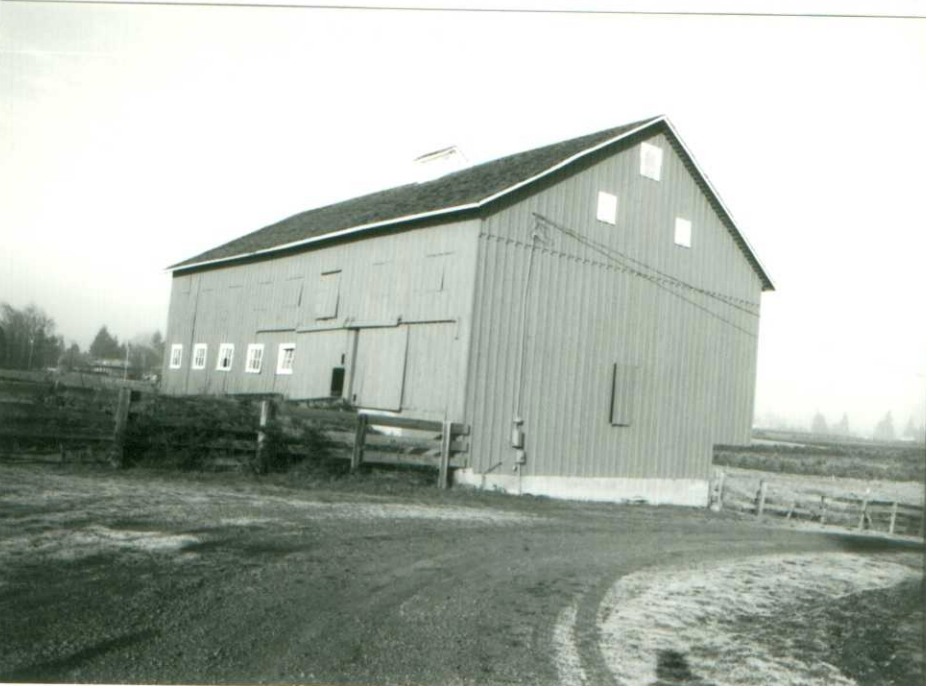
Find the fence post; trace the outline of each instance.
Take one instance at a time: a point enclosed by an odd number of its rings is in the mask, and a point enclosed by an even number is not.
[[[367,416],[364,414],[358,414],[351,460],[350,470],[352,473],[356,471],[362,463],[367,424]]]
[[[821,510],[820,521],[821,525],[825,525],[826,521],[827,504],[827,500],[825,495],[821,495]]]
[[[760,480],[759,489],[757,495],[757,499],[758,503],[757,508],[757,517],[762,518],[764,511],[766,497],[767,483],[765,480]]]
[[[866,493],[862,503],[862,507],[859,521],[857,529],[860,531],[864,529],[865,519],[867,514],[870,489],[865,491]]]
[[[722,511],[723,505],[723,497],[725,481],[725,470],[720,470],[717,484],[716,499],[716,511]]]
[[[124,450],[125,436],[129,412],[129,407],[131,399],[131,389],[124,387],[119,390],[118,400],[114,416],[115,425],[113,437],[113,443],[110,462],[113,467],[120,468],[124,466]]]
[[[265,399],[261,401],[260,409],[259,428],[257,435],[256,464],[259,473],[265,473],[268,469],[267,459],[268,445],[268,439],[267,434],[263,429],[267,428],[273,420],[274,408],[272,399]]]
[[[898,510],[898,505],[896,501],[892,505],[890,521],[889,528],[889,534],[894,534],[897,514]]]
[[[449,485],[449,470],[450,448],[452,436],[452,423],[448,420],[443,420],[442,427],[438,482],[438,489],[447,489]]]

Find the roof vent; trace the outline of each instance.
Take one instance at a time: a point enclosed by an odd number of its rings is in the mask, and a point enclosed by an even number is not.
[[[469,166],[469,162],[464,153],[455,146],[449,146],[417,157],[413,162],[415,170],[416,183],[423,183],[441,177]]]

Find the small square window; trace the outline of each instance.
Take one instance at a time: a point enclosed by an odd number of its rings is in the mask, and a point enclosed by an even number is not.
[[[616,225],[618,196],[605,192],[598,192],[597,217],[598,221]]]
[[[174,344],[171,346],[170,363],[170,369],[180,369],[182,362],[182,344]]]
[[[216,369],[220,371],[229,371],[232,367],[234,351],[234,344],[226,343],[220,344],[218,355]]]
[[[282,343],[279,347],[276,372],[279,374],[292,374],[294,366],[295,347],[295,343]]]
[[[195,344],[193,351],[192,369],[197,370],[201,370],[205,368],[207,355],[207,344]]]
[[[663,155],[662,149],[654,145],[646,143],[642,143],[640,149],[641,153],[640,162],[640,174],[648,178],[658,181],[661,179],[661,170]]]
[[[247,352],[246,365],[245,369],[246,373],[260,373],[262,364],[262,360],[264,349],[264,344],[249,344]]]
[[[675,223],[675,244],[683,247],[690,248],[691,246],[691,241],[692,225],[690,221],[680,218],[676,218]]]

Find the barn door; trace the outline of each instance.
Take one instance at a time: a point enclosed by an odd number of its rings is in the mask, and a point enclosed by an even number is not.
[[[397,327],[362,329],[358,331],[356,355],[351,394],[351,400],[354,405],[364,408],[397,411],[401,410],[405,372],[408,331],[408,327]]]

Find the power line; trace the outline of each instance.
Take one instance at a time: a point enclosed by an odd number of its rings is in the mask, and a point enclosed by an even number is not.
[[[571,237],[578,242],[583,244],[617,265],[620,270],[644,279],[652,283],[657,287],[682,300],[731,327],[753,338],[759,338],[756,334],[738,325],[724,317],[698,303],[667,287],[656,278],[650,275],[628,266],[610,254],[607,248],[600,248],[577,233],[555,223],[551,225]],[[732,302],[724,304],[732,306]],[[750,312],[746,312],[755,316],[759,316]]]
[[[573,230],[559,224],[541,214],[534,212],[534,216],[541,221],[557,229],[574,237],[597,245],[604,250],[617,255],[655,273],[661,277],[687,289],[717,300],[725,304],[740,310],[752,316],[759,317],[758,313],[735,304],[740,303],[748,307],[758,308],[758,304],[747,300],[701,288],[664,272],[644,262],[578,233]]]
[[[617,255],[655,273],[658,277],[648,274],[638,273],[654,281],[659,282],[664,280],[718,301],[745,313],[758,318],[758,313],[740,306],[731,301],[736,301],[757,309],[758,305],[746,300],[704,289],[655,268],[650,265],[594,240],[584,236],[537,213],[533,213],[536,218],[544,222],[590,247],[594,246],[609,253],[609,259],[619,262],[621,261],[612,256]]]
[[[179,0],[1,0],[0,2],[16,2],[24,4],[118,5],[190,7],[230,7],[292,9],[398,12],[453,13],[544,15],[587,15],[610,16],[704,17],[835,19],[874,19],[893,20],[926,19],[925,15],[905,14],[882,14],[755,12],[687,11],[581,9],[462,7],[436,7],[321,4],[276,2],[260,3],[209,1],[198,0],[187,2]]]

